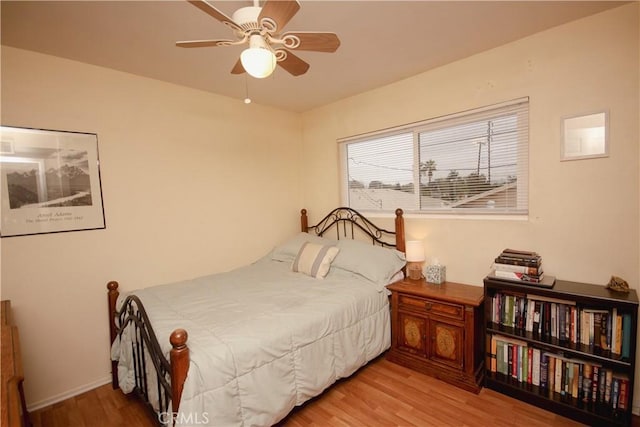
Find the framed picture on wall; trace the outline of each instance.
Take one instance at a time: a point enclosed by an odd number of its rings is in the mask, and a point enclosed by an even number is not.
[[[0,126],[0,181],[1,187],[0,236],[5,237],[84,230],[105,229],[105,223],[100,179],[97,134],[86,133]]]

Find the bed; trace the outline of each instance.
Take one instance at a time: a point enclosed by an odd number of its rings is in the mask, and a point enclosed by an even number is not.
[[[187,425],[262,426],[276,424],[295,407],[318,395],[340,378],[345,378],[390,347],[390,317],[386,285],[403,277],[404,257],[404,224],[401,209],[396,211],[394,232],[378,227],[359,213],[349,208],[336,208],[315,225],[309,225],[306,209],[301,211],[301,232],[282,243],[256,262],[235,270],[176,283],[155,286],[120,295],[117,282],[108,282],[108,292],[113,388],[120,387],[125,393],[136,392],[156,411],[161,424]]]

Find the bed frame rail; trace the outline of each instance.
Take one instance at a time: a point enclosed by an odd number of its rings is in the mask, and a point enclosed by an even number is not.
[[[186,342],[189,334],[183,329],[175,329],[170,337],[171,348],[169,361],[164,356],[150,322],[144,306],[137,296],[133,295],[127,296],[118,312],[116,305],[119,294],[117,282],[112,281],[107,284],[110,319],[110,330],[111,344],[131,325],[130,333],[134,334],[135,338],[132,344],[132,354],[135,376],[135,390],[144,400],[148,404],[152,406],[149,397],[149,382],[147,376],[147,360],[151,360],[156,375],[157,401],[158,409],[153,408],[159,415],[159,419],[167,420],[167,415],[171,409],[174,415],[178,411],[181,395],[189,364],[189,352]],[[112,385],[114,389],[119,388],[117,371],[118,361],[112,361]]]

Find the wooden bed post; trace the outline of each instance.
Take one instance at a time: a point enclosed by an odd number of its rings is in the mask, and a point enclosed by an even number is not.
[[[120,285],[115,281],[111,281],[107,283],[108,293],[108,302],[109,318],[110,340],[111,346],[117,337],[117,328],[115,323],[116,309],[116,302],[119,295],[118,286]],[[118,366],[118,361],[111,361],[112,384],[112,388],[115,389],[119,388],[118,376],[117,372]]]
[[[306,209],[302,209],[301,212],[301,231],[304,232],[308,232],[308,222],[307,211]]]
[[[396,216],[395,221],[396,244],[396,248],[398,251],[405,252],[405,236],[404,227],[403,210],[399,208],[395,211]]]
[[[184,384],[187,374],[190,360],[189,355],[189,350],[186,344],[188,337],[186,330],[182,329],[175,329],[170,336],[170,342],[173,347],[170,353],[172,400],[172,412],[177,415]]]

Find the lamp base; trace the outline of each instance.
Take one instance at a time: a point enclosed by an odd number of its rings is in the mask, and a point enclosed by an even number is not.
[[[418,280],[422,279],[422,270],[421,265],[417,263],[415,264],[411,264],[407,265],[407,273],[410,279],[413,280]]]

